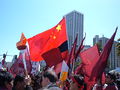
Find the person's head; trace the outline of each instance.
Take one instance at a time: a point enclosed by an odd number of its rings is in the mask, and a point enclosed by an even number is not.
[[[24,88],[25,84],[24,79],[26,78],[24,76],[20,75],[16,75],[16,76],[14,80],[14,88],[19,89]]]
[[[6,54],[3,54],[3,58],[6,58]]]
[[[41,81],[42,83],[42,74],[40,73],[36,74],[38,75],[32,76],[31,80],[32,78],[32,85],[33,89],[38,90],[36,89],[42,88]]]
[[[9,89],[10,90],[12,89],[13,85],[13,79],[14,79],[11,73],[10,73],[6,71],[0,71],[0,87]]]
[[[109,73],[107,74],[106,75],[106,83],[112,83],[116,81],[116,77],[114,73]]]
[[[58,80],[57,76],[55,72],[51,70],[46,70],[48,71],[44,72],[42,80],[42,87],[44,87],[48,85],[50,83],[54,83]]]
[[[72,80],[70,84],[70,90],[80,90],[78,89],[83,88],[84,84],[84,78],[83,77],[78,75],[75,75],[71,77]]]

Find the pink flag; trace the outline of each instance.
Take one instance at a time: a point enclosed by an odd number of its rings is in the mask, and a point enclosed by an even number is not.
[[[23,57],[21,51],[19,55],[19,56],[11,67],[10,70],[12,74],[24,74],[25,71],[23,61]],[[27,69],[28,73],[30,73],[32,68],[31,63],[31,62],[29,54],[28,49],[26,47],[25,53],[25,57]]]
[[[98,49],[97,45],[94,45],[94,46],[80,53],[80,56],[82,60],[82,62],[79,67],[75,70],[75,73],[78,74],[79,73],[84,75],[85,76],[85,80],[84,78],[86,85],[87,83],[87,90],[91,90],[92,86],[96,83],[95,80],[89,80],[90,76],[91,78],[92,72],[92,71],[98,60],[100,55]]]
[[[80,58],[81,56],[83,66],[81,67],[84,67],[84,74],[85,74],[90,77],[91,76],[91,72],[93,68],[96,64],[99,58],[99,53],[97,45],[94,45],[94,46],[80,53]]]

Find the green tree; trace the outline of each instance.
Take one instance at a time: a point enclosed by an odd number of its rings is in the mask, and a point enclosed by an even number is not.
[[[117,40],[118,42],[116,46],[117,50],[117,55],[120,56],[120,38]]]
[[[99,42],[95,44],[99,45],[98,46],[99,51],[101,52],[103,48],[102,49],[102,44]]]

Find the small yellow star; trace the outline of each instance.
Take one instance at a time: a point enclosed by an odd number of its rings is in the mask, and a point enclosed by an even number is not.
[[[58,32],[61,30],[61,25],[58,25],[56,28]]]
[[[54,34],[53,39],[56,39],[56,36]]]

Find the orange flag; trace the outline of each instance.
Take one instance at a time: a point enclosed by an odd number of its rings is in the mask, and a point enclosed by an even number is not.
[[[26,48],[26,44],[27,40],[25,36],[24,37],[24,32],[23,34],[22,32],[20,41],[16,43],[16,45],[19,50],[24,49]]]
[[[16,73],[16,75],[19,74],[24,74],[25,69],[24,68],[23,60],[23,56],[21,52],[20,51],[19,56],[15,61],[11,67],[10,70],[11,73],[15,75]],[[31,61],[29,55],[28,48],[26,48],[25,51],[25,57],[27,69],[28,73],[31,73],[32,65],[31,66]]]
[[[28,41],[30,53],[31,60],[35,61],[39,61],[43,60],[42,56],[41,55],[46,52],[54,48],[57,48],[65,42],[67,41],[66,28],[66,22],[64,17],[57,25],[50,29],[46,31],[36,35],[37,36],[34,36],[28,39]]]

